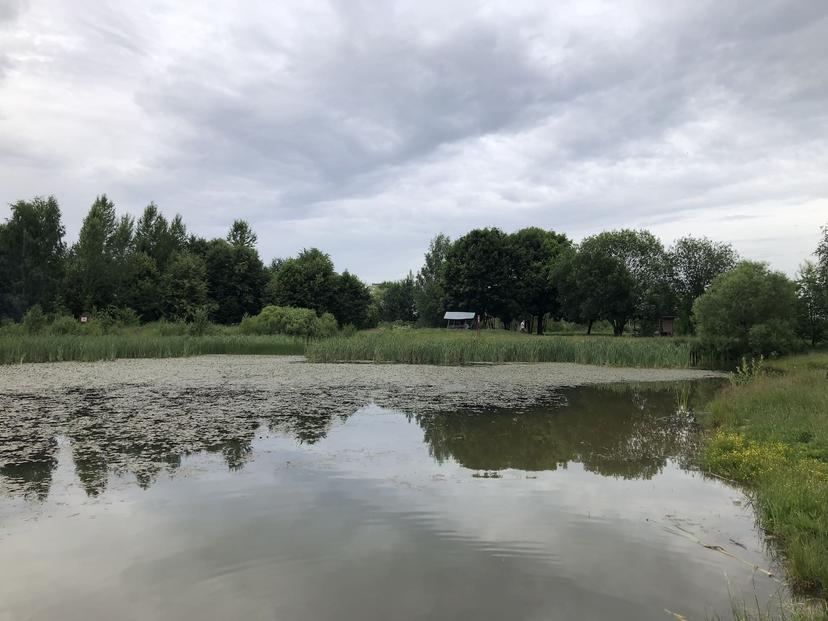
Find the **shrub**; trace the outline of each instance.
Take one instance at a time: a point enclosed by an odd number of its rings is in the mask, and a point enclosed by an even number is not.
[[[213,328],[209,318],[209,310],[203,306],[195,309],[192,319],[189,325],[189,334],[196,336],[203,336],[211,332]]]
[[[298,336],[306,338],[331,336],[337,332],[337,322],[333,315],[326,313],[319,317],[313,309],[276,306],[266,306],[257,316],[244,316],[239,328],[240,333],[264,335],[284,334]]]
[[[48,323],[48,319],[41,309],[40,305],[35,304],[23,315],[22,323],[24,331],[29,334],[37,334],[43,331],[46,327]]]
[[[773,319],[767,322],[753,326],[748,333],[748,343],[752,354],[768,356],[795,352],[801,350],[801,342],[795,334],[791,323]]]
[[[61,315],[56,317],[49,328],[49,332],[53,335],[75,335],[81,333],[81,324],[73,317],[66,315]]]

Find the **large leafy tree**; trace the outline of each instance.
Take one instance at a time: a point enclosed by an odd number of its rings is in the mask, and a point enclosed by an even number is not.
[[[511,258],[514,263],[514,271],[516,279],[516,300],[521,312],[537,318],[536,324],[537,334],[543,334],[543,318],[546,313],[560,313],[560,299],[556,277],[556,267],[571,244],[568,238],[564,235],[534,227],[530,227],[518,231],[509,237],[509,242],[512,247]]]
[[[163,308],[165,316],[175,320],[186,321],[192,320],[197,310],[206,306],[208,299],[207,269],[204,260],[197,255],[187,252],[174,253],[170,258],[168,267],[163,276],[162,282],[163,300]]]
[[[771,271],[765,263],[743,261],[730,271],[717,277],[706,292],[696,300],[693,309],[699,333],[703,340],[714,345],[722,352],[731,354],[785,352],[795,348],[794,330],[797,316],[797,301],[794,284],[783,273]]]
[[[660,241],[648,231],[624,229],[606,232],[584,239],[580,246],[578,254],[583,256],[577,262],[592,265],[605,265],[607,269],[606,275],[602,278],[596,270],[589,268],[593,278],[592,286],[597,286],[611,296],[602,303],[601,317],[612,323],[615,335],[622,335],[629,321],[653,322],[661,313],[672,311],[674,303],[671,294],[667,256]],[[588,286],[575,280],[577,286]]]
[[[336,295],[334,299],[334,306],[332,310],[334,315],[341,326],[350,324],[358,328],[368,327],[369,316],[368,311],[372,301],[371,293],[366,285],[356,276],[346,270],[336,278]]]
[[[507,328],[519,311],[516,301],[516,282],[512,254],[512,247],[508,242],[508,236],[498,228],[474,229],[454,242],[446,255],[445,276],[445,287],[447,307],[451,309],[476,312],[485,317],[499,317]]]
[[[380,318],[384,321],[400,321],[411,322],[416,321],[417,313],[415,302],[415,287],[413,275],[409,273],[407,277],[398,281],[390,281],[382,283],[376,287],[375,292],[379,309]]]
[[[681,320],[690,332],[696,331],[691,316],[693,302],[706,291],[715,278],[733,268],[739,257],[731,245],[712,241],[707,238],[684,237],[676,241],[668,253],[671,282],[676,295]]]
[[[233,221],[233,223],[227,237],[227,241],[234,246],[242,246],[254,249],[257,241],[257,236],[252,229],[247,221],[239,219]]]
[[[208,248],[205,256],[209,285],[209,296],[214,305],[213,310],[213,318],[220,323],[238,323],[245,314],[254,315],[260,311],[263,305],[264,292],[269,278],[256,249],[244,244],[232,244],[219,238],[208,243]]]
[[[445,296],[444,277],[447,253],[451,245],[449,237],[441,233],[431,240],[428,250],[425,254],[424,264],[417,274],[414,290],[414,299],[418,321],[422,326],[433,327],[442,325],[443,317],[445,310]]]
[[[301,250],[298,257],[275,261],[271,268],[272,276],[266,292],[266,302],[279,306],[289,306],[314,309],[318,313],[333,312],[335,304],[334,298],[336,290],[337,276],[330,256],[315,248]]]
[[[114,203],[104,194],[96,198],[83,222],[77,243],[72,248],[68,265],[66,299],[73,311],[78,312],[104,308],[110,306],[126,306],[129,302],[127,262],[131,252],[133,241],[133,221],[127,216],[117,219]]]
[[[828,284],[824,275],[817,265],[807,262],[802,265],[796,283],[796,288],[799,305],[799,332],[814,345],[823,340],[828,332]]]
[[[61,214],[57,200],[52,196],[47,198],[37,197],[29,201],[19,201],[11,205],[11,214],[4,224],[0,224],[0,314],[18,318],[30,307],[36,304],[47,310],[53,307],[58,297],[63,273],[66,248],[63,237],[65,231],[61,221]]]

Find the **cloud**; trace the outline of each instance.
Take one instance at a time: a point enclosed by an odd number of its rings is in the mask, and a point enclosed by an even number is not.
[[[663,6],[635,2],[505,3],[283,3],[238,9],[221,3],[114,5],[81,0],[69,7],[56,0],[33,0],[25,10],[0,3],[0,22],[9,14],[0,54],[0,136],[0,179],[5,201],[52,191],[59,196],[71,234],[96,193],[107,191],[125,211],[137,212],[151,199],[169,212],[181,211],[192,230],[205,235],[221,235],[235,217],[247,217],[255,226],[264,258],[287,255],[312,244],[331,252],[337,263],[371,281],[395,277],[417,268],[429,238],[441,230],[456,236],[475,226],[497,225],[509,230],[534,225],[570,232],[576,238],[612,227],[649,226],[664,236],[698,233],[717,237],[738,219],[738,248],[792,272],[815,244],[818,223],[827,221],[828,83],[828,8],[814,2],[703,2]],[[797,213],[798,234],[781,234],[773,214]]]

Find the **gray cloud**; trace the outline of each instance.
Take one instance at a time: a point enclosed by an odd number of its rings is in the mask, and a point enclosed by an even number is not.
[[[688,232],[735,240],[741,251],[792,271],[815,243],[818,223],[828,220],[828,111],[828,7],[812,2],[595,3],[489,3],[290,3],[237,10],[216,2],[196,6],[126,5],[35,0],[23,11],[17,3],[0,3],[0,20],[12,36],[0,40],[0,121],[0,177],[6,201],[50,191],[59,195],[71,233],[96,192],[108,191],[123,209],[136,212],[149,200],[183,214],[193,230],[206,235],[221,234],[234,217],[246,217],[255,225],[264,257],[289,254],[315,244],[331,252],[338,263],[372,281],[415,270],[429,237],[441,230],[456,236],[474,226],[497,225],[511,230],[532,224],[567,231],[577,237],[615,226],[650,226],[667,241]]]

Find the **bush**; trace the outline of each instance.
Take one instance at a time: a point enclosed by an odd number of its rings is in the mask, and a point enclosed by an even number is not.
[[[332,336],[337,330],[337,322],[333,315],[325,313],[319,318],[313,309],[276,306],[266,306],[257,316],[244,316],[239,328],[240,334],[253,334],[264,335],[285,334],[308,338]]]
[[[799,345],[794,332],[797,316],[797,303],[794,284],[782,273],[770,271],[764,263],[743,261],[737,267],[715,279],[706,293],[699,297],[694,304],[693,311],[699,334],[704,345],[727,357],[736,358],[748,354],[790,353],[797,350]]]
[[[213,326],[210,321],[209,316],[209,312],[207,308],[202,306],[197,308],[193,313],[192,320],[189,325],[189,334],[193,336],[203,336],[208,334],[213,331]]]
[[[73,317],[66,315],[63,315],[56,317],[49,328],[49,332],[53,335],[75,335],[81,333],[81,324]]]
[[[42,332],[46,327],[48,323],[48,319],[41,309],[40,305],[36,304],[27,311],[23,317],[22,322],[24,331],[29,334],[37,334]]]

